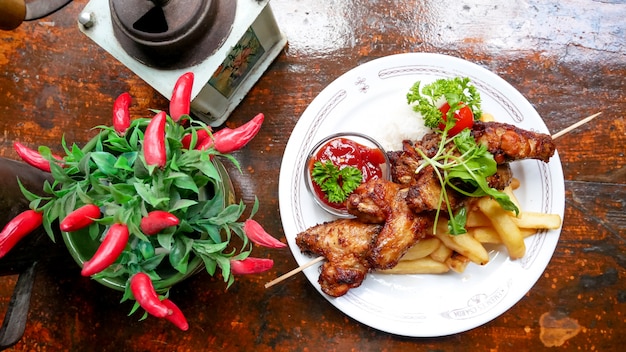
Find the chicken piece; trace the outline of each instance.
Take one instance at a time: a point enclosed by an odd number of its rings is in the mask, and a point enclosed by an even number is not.
[[[415,147],[411,141],[405,140],[403,143],[403,149],[398,151],[392,151],[386,152],[390,162],[390,174],[393,181],[403,186],[409,187],[414,181],[416,175],[415,172],[422,163],[423,162],[421,156],[415,151]]]
[[[548,162],[556,150],[556,146],[553,141],[551,136],[546,134],[522,129],[510,124],[499,122],[489,122],[475,121],[471,129],[471,134],[477,142],[486,146],[489,152],[493,154],[495,161],[499,164],[517,160],[528,159],[535,159]],[[415,147],[417,147],[429,157],[434,156],[438,150],[441,139],[441,134],[437,133],[430,133],[423,136],[422,140],[415,143]],[[405,145],[403,150],[407,150]]]
[[[536,159],[544,162],[548,162],[555,152],[556,148],[551,136],[546,134],[525,130],[509,124],[496,122],[482,122],[478,121],[474,123],[471,131],[472,135],[478,143],[484,144],[493,155],[497,163],[502,163],[510,161],[526,159]]]
[[[437,209],[446,209],[449,202],[451,208],[455,209],[459,207],[463,204],[466,197],[454,190],[450,189],[446,189],[448,203],[441,195],[442,188],[440,182],[434,172],[432,167],[428,166],[418,174],[415,174],[414,180],[408,190],[405,200],[410,209],[417,214],[433,211]]]
[[[328,260],[322,265],[318,282],[323,292],[334,297],[342,296],[351,288],[359,287],[370,269],[368,258],[372,246],[383,226],[379,224],[367,224],[354,219],[340,219],[328,222],[314,226],[296,236],[296,243],[302,252],[324,256]]]
[[[400,185],[384,179],[375,179],[361,185],[350,195],[346,204],[349,212],[361,221],[370,222],[384,222],[384,226],[378,235],[369,255],[368,259],[371,267],[377,269],[387,269],[395,266],[406,251],[426,235],[428,229],[432,223],[430,216],[424,216],[413,213],[409,208],[406,201],[407,189],[401,189]]]
[[[486,178],[489,186],[498,190],[502,190],[511,184],[511,182],[513,179],[513,174],[509,163],[503,163],[497,165],[497,170],[495,174]]]
[[[501,190],[510,184],[512,177],[509,161],[531,158],[546,161],[555,153],[555,146],[549,135],[524,130],[509,124],[493,122],[475,122],[471,132],[478,143],[483,143],[493,155],[498,165],[497,172],[486,179],[490,187]],[[388,153],[391,164],[391,170],[392,180],[409,189],[406,199],[411,210],[417,213],[448,207],[441,195],[441,185],[432,167],[428,166],[423,168],[419,173],[415,172],[424,162],[417,149],[430,158],[436,155],[441,139],[441,135],[437,133],[429,133],[418,142],[404,141],[402,150]],[[454,209],[464,204],[465,197],[454,190],[447,189],[446,193],[450,207]],[[463,188],[463,184],[458,184],[459,188]]]

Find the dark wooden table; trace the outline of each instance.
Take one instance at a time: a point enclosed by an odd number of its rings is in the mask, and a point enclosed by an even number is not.
[[[127,317],[131,304],[119,304],[120,294],[82,276],[67,254],[37,271],[26,331],[13,350],[36,351],[125,351],[273,351],[542,350],[557,344],[558,349],[596,351],[619,350],[626,342],[626,160],[624,153],[626,146],[626,3],[622,1],[529,1],[521,2],[356,0],[352,1],[274,0],[271,4],[279,24],[289,41],[288,45],[227,121],[228,126],[239,126],[260,111],[266,113],[266,121],[259,135],[244,149],[234,154],[244,167],[244,174],[232,176],[238,196],[251,205],[255,194],[262,204],[256,218],[273,234],[284,241],[278,203],[278,179],[283,152],[291,132],[306,107],[323,88],[347,70],[379,57],[406,52],[433,52],[456,56],[479,64],[506,79],[532,103],[553,133],[595,112],[604,112],[595,120],[557,141],[564,172],[566,209],[559,245],[543,276],[519,303],[493,321],[464,333],[438,338],[407,338],[384,333],[352,320],[327,302],[301,274],[267,290],[262,284],[297,266],[289,250],[256,249],[258,255],[275,259],[274,269],[261,275],[240,277],[228,291],[221,281],[202,273],[171,289],[192,326],[188,332],[180,332],[168,323],[154,318],[139,322],[138,315]],[[144,116],[148,108],[167,108],[166,99],[77,30],[76,18],[88,1],[75,1],[58,13],[37,21],[24,23],[14,31],[0,33],[0,156],[17,160],[11,144],[17,139],[30,146],[47,145],[58,151],[62,135],[68,141],[84,143],[93,135],[92,126],[109,123],[113,98],[127,90],[134,98],[133,115]],[[0,313],[6,310],[17,276],[0,277]]]

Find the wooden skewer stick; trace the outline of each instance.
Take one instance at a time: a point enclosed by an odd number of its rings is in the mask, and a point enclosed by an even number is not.
[[[325,260],[326,257],[320,256],[307,263],[292,270],[269,282],[265,284],[265,288],[268,288],[294,275],[315,264]],[[599,112],[581,120],[562,130],[552,135],[552,140],[560,137],[587,123],[592,120],[603,112]]]
[[[268,288],[294,275],[315,264],[324,260],[325,260],[325,256],[320,256],[316,258],[303,265],[296,268],[269,282],[265,284],[265,288]]]
[[[583,119],[560,131],[552,135],[552,139],[556,139],[587,123],[595,118],[595,117],[599,116],[602,112],[597,112],[599,113],[594,114]]]

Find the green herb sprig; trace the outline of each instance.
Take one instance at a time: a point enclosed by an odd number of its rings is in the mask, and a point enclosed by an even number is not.
[[[312,178],[315,183],[319,185],[321,190],[326,194],[329,202],[334,203],[343,203],[347,198],[362,182],[362,174],[359,169],[351,166],[347,166],[340,169],[329,160],[323,162],[319,161],[315,162],[312,172]]]
[[[443,116],[439,108],[441,104],[441,99],[445,99],[451,107],[448,112],[448,117],[452,117],[454,113],[463,104],[467,106],[471,109],[475,119],[479,119],[482,116],[480,95],[475,87],[470,82],[469,78],[454,77],[450,79],[439,79],[422,87],[420,81],[417,81],[411,88],[407,95],[408,104],[412,106],[415,111],[421,114],[427,127],[436,128],[439,124],[443,122]],[[449,118],[446,120],[453,120]]]

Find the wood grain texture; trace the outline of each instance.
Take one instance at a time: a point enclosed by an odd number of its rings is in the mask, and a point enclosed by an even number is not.
[[[566,211],[560,242],[544,274],[520,302],[495,320],[468,332],[440,338],[405,338],[377,331],[355,321],[331,306],[301,274],[267,290],[263,284],[297,266],[289,251],[255,248],[255,256],[273,258],[275,267],[262,275],[242,277],[226,292],[222,281],[201,273],[174,288],[171,294],[189,319],[190,331],[183,333],[157,318],[139,322],[139,314],[127,317],[131,303],[119,303],[120,294],[79,275],[81,270],[66,258],[38,270],[25,335],[13,351],[92,351],[95,345],[101,351],[359,351],[472,350],[476,351],[547,350],[546,336],[559,331],[558,323],[577,323],[581,330],[553,349],[613,351],[626,343],[626,156],[626,22],[626,4],[622,1],[532,1],[518,2],[467,1],[357,0],[351,1],[273,0],[271,4],[278,22],[290,42],[226,122],[228,127],[237,127],[262,111],[267,117],[259,135],[235,156],[243,166],[243,174],[227,164],[238,195],[249,205],[258,197],[261,207],[255,218],[273,235],[284,240],[278,204],[278,177],[284,150],[292,130],[306,107],[325,86],[353,67],[379,57],[404,52],[434,52],[457,56],[481,65],[513,84],[533,105],[554,133],[593,113],[604,111],[594,122],[558,139],[557,143],[565,178]],[[23,24],[14,31],[0,33],[0,156],[18,159],[11,146],[16,139],[29,146],[46,145],[59,152],[61,138],[81,144],[93,137],[92,126],[109,123],[113,100],[127,90],[133,97],[132,116],[149,116],[148,108],[167,109],[167,100],[77,30],[76,18],[88,1],[77,0],[50,17]],[[15,281],[15,276],[0,277],[0,313],[6,309]]]

